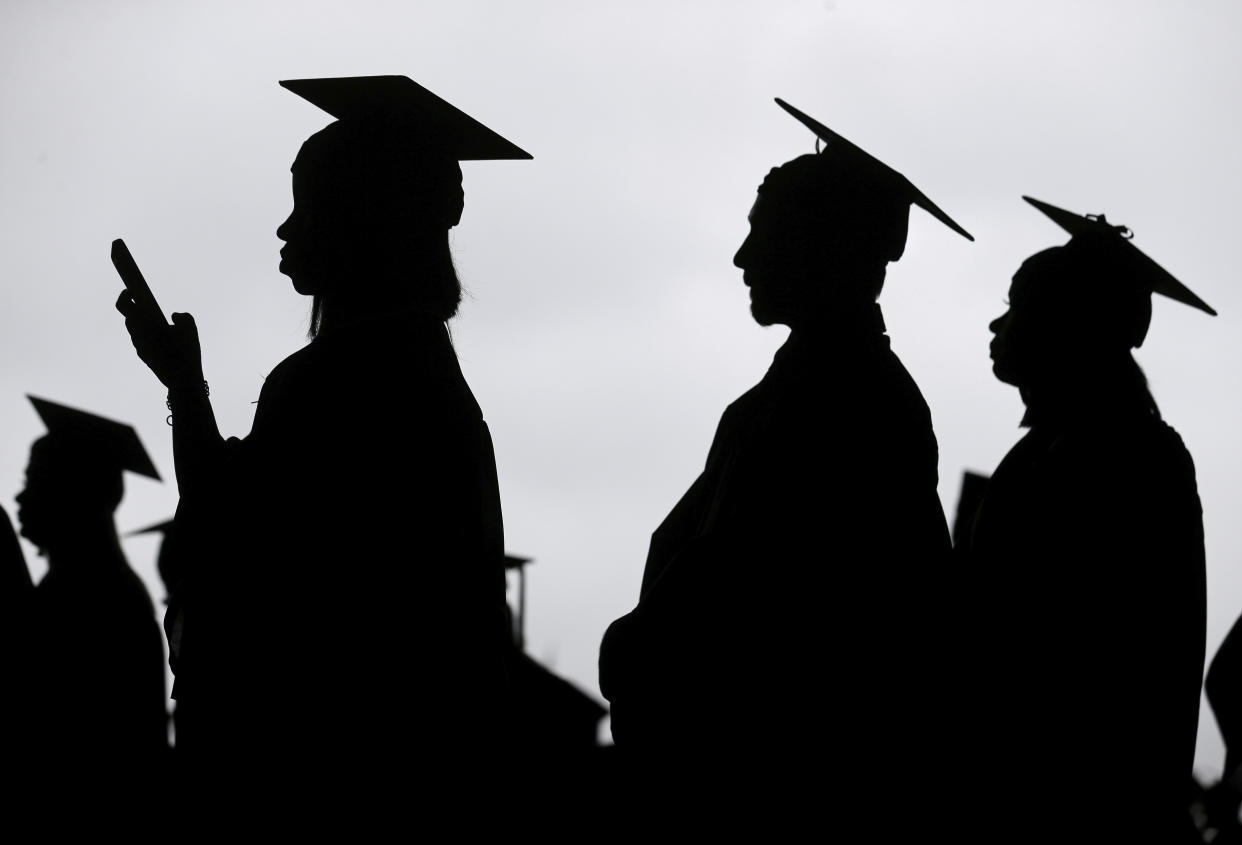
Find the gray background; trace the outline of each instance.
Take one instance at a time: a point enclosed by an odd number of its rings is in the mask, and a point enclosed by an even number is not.
[[[1238,245],[1240,6],[1230,2],[886,2],[348,2],[3,2],[0,6],[0,420],[0,501],[11,511],[30,443],[43,430],[23,394],[30,392],[135,423],[166,478],[173,469],[161,387],[136,359],[112,303],[120,287],[107,258],[110,239],[124,235],[165,308],[197,315],[216,410],[225,433],[245,434],[264,375],[304,341],[307,305],[278,272],[276,228],[291,208],[288,168],[302,140],[329,119],[275,84],[279,78],[405,73],[534,153],[534,162],[465,163],[466,212],[452,243],[470,297],[452,328],[464,369],[494,432],[510,550],[538,558],[528,575],[530,651],[588,689],[596,690],[595,656],[604,626],[634,604],[649,534],[700,469],[722,407],[762,376],[785,331],[754,326],[732,254],[743,237],[755,187],[770,167],[812,149],[813,137],[771,103],[780,95],[900,169],[979,239],[973,246],[915,210],[905,259],[892,267],[882,301],[896,349],[926,393],[941,441],[941,499],[952,514],[963,468],[990,471],[1018,436],[1019,398],[989,374],[987,321],[1002,311],[1009,278],[1026,255],[1066,238],[1018,198],[1023,193],[1131,226],[1138,244],[1221,312],[1215,320],[1162,299],[1140,358],[1163,410],[1197,458],[1209,560],[1209,654],[1242,608],[1239,421]],[[131,476],[118,521],[125,531],[169,516],[176,487]],[[1220,736],[1205,708],[1196,765],[1209,778],[1220,771]],[[125,548],[158,599],[154,538],[133,538]],[[388,396],[358,395],[357,414],[384,415]],[[342,561],[359,579],[394,561]]]

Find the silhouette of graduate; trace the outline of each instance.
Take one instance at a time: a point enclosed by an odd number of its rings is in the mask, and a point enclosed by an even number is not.
[[[1242,708],[1242,618],[1233,625],[1210,662],[1204,682],[1204,692],[1214,714],[1225,748],[1224,768],[1220,780],[1204,793],[1204,810],[1208,817],[1208,824],[1217,829],[1213,842],[1229,845],[1242,841]]]
[[[161,539],[156,558],[156,570],[165,588],[165,599],[164,630],[168,645],[168,661],[173,673],[177,672],[179,659],[181,636],[184,620],[181,605],[178,599],[178,589],[181,579],[185,555],[182,544],[177,543],[174,519],[168,519],[131,532],[127,536],[159,534]],[[178,708],[174,707],[169,716],[173,730],[174,746],[179,718]]]
[[[970,237],[903,176],[780,99],[775,101],[826,144],[821,152],[798,157],[767,174],[750,215],[750,231],[733,260],[750,292],[752,316],[761,325],[786,324],[791,332],[762,381],[726,408],[702,472],[652,536],[637,608],[609,626],[600,650],[600,686],[611,703],[613,738],[645,778],[675,779],[687,769],[714,782],[749,790],[799,773],[824,813],[868,814],[860,800],[904,758],[917,754],[922,740],[909,699],[920,693],[921,594],[929,572],[949,553],[949,535],[937,494],[937,446],[928,409],[914,382],[892,351],[877,302],[888,264],[904,253],[910,204],[916,204],[962,235]]]
[[[26,637],[26,616],[29,611],[34,587],[20,544],[7,511],[0,507],[0,684],[8,693],[0,698],[0,753],[5,759],[19,759],[27,750],[27,724],[30,707],[16,691],[21,691],[28,670],[29,646]]]
[[[970,542],[971,577],[975,580],[976,635],[972,650],[979,702],[977,771],[987,772],[998,825],[1037,840],[1178,842],[1189,830],[1186,798],[1194,752],[1205,643],[1205,579],[1202,519],[1193,463],[1179,435],[1164,422],[1131,350],[1143,344],[1151,322],[1153,292],[1212,314],[1211,308],[1132,244],[1130,230],[1110,224],[1104,216],[1079,215],[1029,198],[1025,199],[1072,235],[1068,243],[1031,255],[1012,278],[1006,312],[991,324],[993,371],[999,380],[1018,388],[1027,410],[1021,424],[1029,429],[998,466],[983,497]]]
[[[48,568],[21,615],[22,657],[21,680],[6,689],[5,696],[19,698],[26,713],[20,754],[25,766],[12,769],[15,777],[54,775],[57,788],[69,793],[107,794],[110,789],[137,792],[153,786],[167,747],[163,642],[150,596],[122,553],[113,515],[123,496],[123,471],[160,479],[133,427],[32,396],[31,401],[49,431],[32,445],[24,489],[17,495],[19,531],[45,554]]]
[[[194,322],[188,314],[173,315],[173,327],[144,322],[127,293],[118,302],[139,355],[168,388],[181,499],[175,525],[184,570],[176,593],[183,620],[175,696],[189,705],[179,726],[186,765],[208,774],[243,767],[256,783],[275,768],[282,783],[363,790],[397,766],[471,765],[495,751],[504,703],[507,642],[502,523],[492,443],[481,412],[462,374],[445,323],[456,314],[461,295],[447,237],[463,214],[462,159],[529,159],[528,154],[406,77],[381,76],[284,81],[282,85],[338,119],[304,142],[292,166],[294,210],[276,232],[282,241],[280,268],[298,293],[311,297],[311,342],[274,368],[262,388],[251,434],[241,440],[220,438],[209,401]]]
[[[1215,715],[1225,746],[1224,779],[1234,777],[1242,762],[1242,618],[1234,623],[1210,663],[1204,685],[1206,695]]]

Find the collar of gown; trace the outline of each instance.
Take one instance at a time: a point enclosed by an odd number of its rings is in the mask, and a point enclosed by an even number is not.
[[[815,330],[793,332],[777,352],[769,369],[763,380],[764,390],[780,390],[784,386],[805,381],[822,379],[825,373],[839,368],[856,369],[851,363],[857,364],[864,359],[872,359],[889,348],[889,339],[885,332],[885,325],[879,305],[875,304],[861,313],[855,311],[848,320],[842,319],[818,325]]]
[[[361,336],[369,336],[378,332],[427,333],[448,335],[445,322],[426,312],[409,308],[400,308],[395,310],[372,314],[356,319],[336,328],[321,332],[313,339],[312,344],[331,343]]]
[[[777,353],[775,361],[800,358],[806,355],[818,355],[827,352],[839,354],[851,349],[887,344],[886,327],[880,306],[876,303],[859,312],[853,312],[820,322],[811,328],[791,332],[789,338]]]

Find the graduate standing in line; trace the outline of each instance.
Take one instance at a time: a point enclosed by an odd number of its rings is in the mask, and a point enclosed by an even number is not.
[[[747,794],[738,811],[767,811],[781,788],[796,782],[813,795],[827,830],[881,833],[894,817],[876,815],[897,774],[926,757],[929,739],[926,712],[928,592],[949,552],[949,536],[937,492],[937,447],[927,403],[891,347],[877,300],[889,265],[903,255],[912,203],[955,231],[970,236],[900,174],[793,107],[776,102],[826,144],[822,152],[801,156],[769,172],[750,213],[750,232],[733,259],[750,291],[752,316],[761,326],[786,325],[791,333],[764,378],[725,410],[702,472],[652,537],[637,607],[608,628],[600,653],[601,688],[612,704],[612,727],[618,751],[633,766],[635,787],[672,803],[692,794]],[[732,818],[723,804],[717,822]]]
[[[0,507],[0,684],[6,689],[17,689],[22,682],[26,648],[23,626],[25,614],[29,607],[34,585],[19,541],[7,511]],[[26,711],[17,697],[10,696],[0,700],[0,753],[7,757],[16,757],[24,734],[22,727]]]
[[[996,378],[1018,388],[1026,407],[1025,434],[996,468],[979,510],[969,548],[976,624],[970,647],[978,706],[976,770],[991,799],[991,840],[1177,842],[1190,830],[1186,804],[1194,752],[1205,647],[1205,572],[1202,517],[1192,458],[1175,430],[1164,421],[1131,350],[1143,344],[1151,322],[1153,292],[1215,315],[1210,307],[1132,244],[1130,231],[1099,216],[1082,216],[1027,197],[1028,201],[1073,236],[1067,244],[1028,257],[1013,278],[1006,312],[992,323],[991,357]]]
[[[25,716],[19,729],[17,764],[9,775],[41,782],[52,775],[57,789],[68,795],[149,797],[167,749],[164,644],[149,594],[121,550],[113,515],[123,496],[124,470],[159,480],[159,475],[132,427],[43,399],[29,397],[50,432],[32,445],[24,488],[17,497],[20,532],[46,555],[48,569],[19,614],[18,635],[13,651],[20,667],[17,681],[4,690],[7,702],[19,701]]]
[[[1233,845],[1242,841],[1242,736],[1242,619],[1236,621],[1209,662],[1204,682],[1204,693],[1211,707],[1225,747],[1224,767],[1220,780],[1205,790],[1203,801],[1208,825],[1216,829],[1214,844]]]
[[[310,788],[336,797],[367,795],[384,785],[407,794],[409,776],[440,772],[430,789],[456,794],[480,787],[501,739],[507,649],[502,523],[492,444],[487,426],[460,369],[445,323],[455,315],[462,295],[447,239],[463,212],[462,159],[529,159],[530,155],[404,76],[289,80],[280,84],[338,119],[303,144],[292,166],[293,211],[276,233],[283,240],[280,267],[298,293],[312,298],[311,342],[272,370],[261,392],[251,434],[241,440],[220,437],[208,397],[194,320],[177,314],[172,327],[144,320],[127,293],[117,302],[139,354],[169,391],[180,502],[175,528],[185,556],[177,597],[182,620],[175,695],[188,706],[178,726],[183,763],[204,778],[204,791],[246,785],[268,797]]]

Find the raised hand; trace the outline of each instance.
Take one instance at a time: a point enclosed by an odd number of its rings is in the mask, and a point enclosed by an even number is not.
[[[139,312],[129,291],[124,289],[116,301],[116,308],[125,318],[125,325],[138,356],[166,387],[197,385],[203,381],[200,343],[195,320],[190,313],[172,313],[172,326],[145,319]]]

